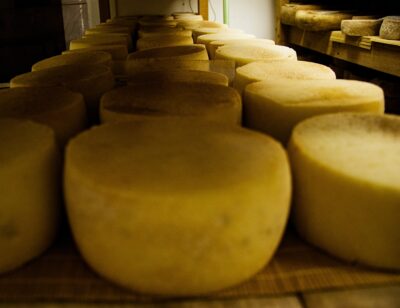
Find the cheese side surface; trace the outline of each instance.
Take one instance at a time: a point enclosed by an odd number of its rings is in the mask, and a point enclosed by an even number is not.
[[[103,51],[109,53],[114,61],[117,60],[126,60],[126,59],[128,55],[128,49],[126,45],[97,45],[95,46],[90,46],[90,47],[71,50],[63,51],[62,54],[83,53],[95,51]]]
[[[302,29],[310,31],[323,31],[340,30],[341,26],[341,21],[347,19],[351,19],[353,14],[343,11],[317,10],[298,10],[295,16],[295,20],[296,26]]]
[[[297,230],[304,239],[333,255],[350,262],[388,269],[400,269],[400,218],[399,214],[400,194],[400,177],[398,172],[400,163],[400,118],[396,116],[369,114],[339,113],[337,114],[318,116],[300,123],[294,130],[289,145],[289,151],[294,177],[294,220]]]
[[[95,46],[110,45],[125,45],[128,49],[129,47],[126,38],[122,37],[95,37],[91,38],[88,38],[72,40],[70,42],[69,49],[72,50],[86,48]]]
[[[139,51],[129,54],[128,59],[127,57],[128,62],[146,58],[147,59],[153,58],[156,59],[177,59],[200,60],[209,60],[208,56],[207,51],[204,45],[196,44],[189,44],[191,45],[177,46],[171,46],[167,47],[155,48]]]
[[[388,16],[383,19],[383,21],[379,31],[379,36],[384,39],[395,40],[400,40],[400,16]]]
[[[238,127],[219,125],[201,121],[176,119],[160,120],[140,121],[102,125],[80,135],[69,144],[66,157],[65,187],[68,213],[73,233],[81,253],[90,266],[102,276],[125,287],[145,293],[179,296],[202,294],[222,289],[242,282],[261,270],[273,255],[281,239],[288,215],[291,188],[289,167],[284,149],[272,138]]]
[[[61,163],[53,132],[49,127],[25,120],[7,119],[0,119],[0,225],[0,273],[6,272],[19,267],[44,252],[52,242],[55,237],[57,231],[60,208],[60,184]]]
[[[246,87],[243,98],[244,126],[269,134],[284,144],[289,140],[292,130],[296,124],[310,117],[321,114],[345,111],[372,112],[382,114],[384,111],[384,94],[381,88],[373,84],[365,82],[350,80],[283,80],[271,81],[263,81],[251,84]]]
[[[137,50],[143,50],[153,48],[158,48],[172,46],[188,45],[193,44],[193,40],[192,37],[188,36],[165,35],[164,35],[160,35],[162,36],[157,36],[145,38],[141,38],[137,40],[137,42],[136,46]]]

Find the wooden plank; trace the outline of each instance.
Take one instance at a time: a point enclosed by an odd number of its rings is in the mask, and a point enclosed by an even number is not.
[[[330,39],[331,35],[331,32],[313,32],[305,31],[296,27],[290,27],[289,35],[288,38],[288,42],[299,46],[311,49],[318,52],[326,54],[330,54],[332,47],[332,43]]]
[[[395,285],[391,286],[387,286],[370,288],[349,290],[343,290],[323,292],[313,293],[309,293],[302,295],[307,308],[317,308],[321,307],[328,308],[340,308],[344,307],[359,308],[373,308],[377,307],[394,308],[400,307],[400,285]]]
[[[209,17],[208,10],[208,0],[198,0],[198,6],[199,14],[202,15],[204,20],[208,20],[208,15]]]
[[[287,37],[288,27],[285,25],[281,24],[280,19],[281,21],[281,7],[285,4],[289,3],[289,0],[276,0],[274,1],[275,11],[275,41],[276,43],[281,45],[285,45],[287,41]]]

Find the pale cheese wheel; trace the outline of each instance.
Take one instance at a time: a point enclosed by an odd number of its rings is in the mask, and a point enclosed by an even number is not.
[[[186,20],[193,21],[191,20],[198,21],[203,21],[203,16],[201,15],[196,15],[193,14],[189,15],[179,15],[175,16],[175,20],[179,22],[179,21]]]
[[[139,38],[143,38],[158,37],[161,35],[169,35],[180,36],[191,37],[192,35],[192,31],[190,30],[184,30],[180,28],[161,28],[163,29],[144,30],[142,29],[138,31]]]
[[[90,266],[101,275],[120,285],[145,293],[181,296],[202,294],[228,287],[245,281],[263,268],[273,255],[282,237],[288,214],[291,188],[289,167],[284,149],[273,139],[242,128],[184,119],[161,119],[101,125],[80,135],[69,144],[66,155],[65,188],[68,214],[74,236],[81,253]]]
[[[108,92],[101,97],[100,114],[102,123],[148,118],[177,116],[206,119],[206,120],[236,125],[241,123],[242,113],[242,107],[241,98],[237,91],[229,87],[219,85],[202,83],[167,82],[157,85],[156,90],[154,84],[139,84],[118,88]]]
[[[155,48],[139,51],[129,54],[127,61],[136,61],[142,59],[177,59],[200,60],[208,60],[208,56],[207,51],[204,45],[194,44],[179,46],[171,46],[167,47]]]
[[[375,36],[379,34],[379,30],[381,26],[383,20],[381,19],[352,19],[348,20],[342,20],[341,25],[341,31],[345,34],[349,36]]]
[[[341,26],[341,21],[347,19],[351,19],[353,15],[345,11],[313,10],[297,10],[295,18],[296,26],[302,29],[310,31],[323,31],[340,30]]]
[[[175,18],[171,15],[167,15],[169,14],[165,15],[145,15],[139,18],[140,21],[173,21],[174,19]]]
[[[388,16],[384,18],[380,29],[379,36],[384,39],[395,40],[400,40],[400,16]]]
[[[137,41],[136,46],[137,50],[143,50],[147,49],[174,46],[188,45],[193,44],[193,40],[192,37],[188,36],[163,35],[162,35],[160,36],[156,36],[148,38],[141,38]]]
[[[19,75],[13,78],[10,82],[10,88],[21,87],[45,87],[64,86],[72,91],[81,93],[84,97],[88,113],[89,118],[92,122],[96,122],[98,118],[99,99],[106,92],[110,90],[114,87],[114,77],[110,68],[102,65],[82,65],[65,65]]]
[[[139,20],[138,24],[141,26],[157,26],[172,27],[176,27],[178,23],[177,21],[173,20]]]
[[[323,79],[336,79],[336,76],[333,70],[327,66],[313,62],[303,61],[292,61],[282,60],[284,61],[262,62],[253,62],[236,69],[236,74],[233,85],[241,94],[248,84],[260,81],[270,81],[274,82],[278,79],[314,80]]]
[[[211,27],[209,28],[205,27],[201,27],[192,30],[193,34],[193,38],[196,43],[198,43],[198,37],[205,35],[212,34],[223,33],[240,34],[245,32],[243,30],[225,27]]]
[[[256,37],[252,34],[238,33],[225,32],[227,33],[222,33],[210,34],[202,35],[198,37],[197,38],[197,43],[206,45],[206,47],[210,57],[211,59],[211,52],[210,43],[214,41],[232,40],[247,39],[251,39]]]
[[[288,3],[281,6],[280,15],[280,20],[282,24],[290,25],[295,26],[296,24],[295,19],[297,10],[321,10],[322,7],[320,5],[312,4],[291,3]]]
[[[373,84],[365,82],[350,80],[288,80],[282,79],[274,82],[270,81],[263,81],[251,84],[246,87],[243,98],[244,118],[244,123],[247,127],[261,131],[270,135],[285,144],[289,140],[293,127],[304,119],[320,114],[340,112],[344,111],[371,112],[382,114],[384,111],[384,95],[381,88]]]
[[[36,71],[50,68],[65,65],[77,64],[75,65],[84,64],[91,64],[100,65],[111,66],[112,59],[110,54],[106,52],[102,51],[90,51],[92,52],[80,53],[73,53],[60,55],[51,57],[40,61],[36,63],[32,66],[32,71]]]
[[[209,43],[208,48],[210,59],[214,59],[215,57],[216,50],[220,47],[227,45],[238,45],[259,46],[263,46],[274,45],[275,43],[273,40],[267,39],[251,38],[247,38],[249,39],[229,39],[219,40],[213,41]]]
[[[60,208],[60,185],[61,161],[59,152],[57,148],[53,131],[49,127],[26,120],[8,119],[0,119],[0,213],[0,273],[15,269],[43,253],[54,240],[58,227]]]
[[[271,45],[265,46],[260,46],[238,45],[228,45],[218,48],[216,52],[216,59],[220,59],[231,60],[235,61],[236,67],[242,66],[249,63],[257,61],[266,61],[285,60],[283,59],[292,60],[297,60],[297,55],[295,50],[286,46],[276,45]]]
[[[90,38],[71,40],[70,42],[69,49],[72,50],[86,48],[95,46],[110,45],[125,45],[128,49],[128,43],[125,37],[97,37],[95,38]]]
[[[27,119],[49,126],[53,129],[59,145],[63,146],[67,143],[69,139],[85,129],[87,124],[86,111],[84,100],[81,94],[72,92],[62,87],[53,87],[49,88],[14,88],[0,91],[0,118],[9,117]]]
[[[88,33],[86,34],[81,38],[85,39],[89,39],[106,38],[116,38],[114,37],[120,38],[122,37],[126,39],[127,46],[129,50],[132,50],[133,48],[133,41],[131,35],[124,33],[106,33],[101,32],[97,33]]]
[[[128,49],[126,45],[92,45],[92,46],[84,48],[71,50],[63,51],[62,54],[80,53],[82,52],[103,51],[109,53],[114,61],[117,60],[126,60],[126,59],[128,55]]]
[[[400,118],[396,116],[368,114],[341,113],[315,117],[299,124],[294,130],[289,146],[289,152],[293,168],[295,193],[294,198],[294,221],[298,231],[306,240],[333,255],[348,261],[388,269],[400,269],[400,218],[399,214],[400,194],[400,175],[399,171],[400,161]]]
[[[217,85],[228,86],[229,81],[227,76],[223,74],[212,72],[196,70],[185,70],[173,69],[171,70],[162,70],[142,72],[135,73],[130,75],[127,80],[128,85],[147,84],[161,84],[169,82],[178,82],[201,83],[215,84]]]

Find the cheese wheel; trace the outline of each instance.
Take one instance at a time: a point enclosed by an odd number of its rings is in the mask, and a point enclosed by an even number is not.
[[[282,24],[290,25],[295,26],[296,24],[295,20],[296,12],[299,10],[321,10],[322,7],[320,5],[310,4],[290,3],[288,3],[281,6],[280,15],[280,20]]]
[[[126,45],[94,45],[89,47],[78,49],[63,51],[62,54],[80,53],[82,52],[103,51],[109,53],[114,61],[117,60],[126,60],[126,59],[128,55],[128,49]]]
[[[341,31],[345,34],[351,36],[375,36],[379,34],[379,30],[381,26],[382,22],[382,19],[353,19],[349,20],[342,20],[341,25]]]
[[[87,124],[86,114],[86,110],[82,94],[72,92],[62,87],[53,87],[51,88],[14,88],[0,91],[0,117],[12,117],[16,118],[29,119],[42,124],[47,125],[53,129],[58,142],[62,147],[67,143],[69,139],[81,131],[84,130]]]
[[[23,74],[15,77],[10,81],[10,88],[21,87],[45,87],[64,86],[72,91],[81,93],[84,97],[89,117],[92,122],[96,122],[98,118],[99,101],[102,94],[110,90],[114,87],[114,77],[110,68],[102,65],[66,65],[42,70]]]
[[[139,51],[129,54],[128,61],[134,61],[142,59],[151,59],[149,58],[158,59],[177,59],[200,60],[208,60],[208,55],[205,46],[196,44],[191,44],[192,45],[162,47],[160,48],[154,48],[146,50]]]
[[[237,91],[229,87],[214,84],[198,83],[166,82],[168,83],[158,84],[156,92],[154,84],[139,84],[118,88],[103,95],[101,99],[100,114],[102,123],[114,122],[126,120],[132,120],[146,118],[180,116],[195,118],[195,117],[218,122],[232,124],[241,124],[242,110],[241,98]]]
[[[219,73],[213,72],[204,71],[196,70],[183,70],[176,69],[172,70],[164,70],[141,72],[136,73],[129,76],[127,81],[128,85],[147,84],[160,84],[170,82],[178,82],[201,83],[215,84],[217,85],[228,86],[229,81],[227,76]]]
[[[180,28],[161,28],[163,29],[145,30],[142,29],[138,31],[139,38],[145,38],[158,37],[164,35],[169,35],[180,36],[191,37],[192,35],[192,31],[190,30],[184,30]]]
[[[100,24],[102,25],[98,25],[94,28],[90,28],[85,30],[85,34],[102,34],[100,33],[106,34],[119,33],[123,33],[127,35],[131,35],[135,27],[134,26],[126,27],[117,26],[109,24]]]
[[[400,269],[400,234],[399,230],[400,222],[399,210],[400,198],[400,175],[399,171],[400,161],[400,118],[396,116],[367,114],[342,113],[315,117],[299,124],[294,130],[289,146],[289,151],[293,167],[295,191],[294,221],[298,231],[307,241],[336,256],[345,260],[388,269]]]
[[[132,38],[130,34],[122,33],[106,33],[100,32],[98,33],[90,33],[86,34],[81,38],[85,39],[110,38],[125,38],[126,40],[127,46],[129,50],[132,50],[133,48],[133,43]]]
[[[200,43],[197,41],[199,36],[211,34],[224,33],[239,34],[243,33],[243,30],[224,27],[223,28],[219,27],[209,27],[211,28],[205,27],[201,27],[192,30],[193,34],[193,38],[196,43]]]
[[[73,233],[81,253],[90,266],[101,275],[121,285],[145,293],[182,296],[201,294],[225,288],[242,282],[261,270],[271,258],[281,239],[288,215],[290,194],[290,172],[284,149],[273,139],[242,128],[184,119],[166,119],[128,122],[100,126],[82,134],[70,143],[67,150],[65,182],[67,209]]]
[[[297,60],[296,50],[285,46],[275,45],[271,45],[265,46],[260,46],[238,45],[229,45],[218,48],[216,52],[216,59],[220,59],[231,60],[235,61],[236,67],[242,66],[249,63],[257,61],[266,61],[285,60],[283,59],[292,60]]]
[[[85,64],[98,64],[107,66],[111,66],[112,59],[110,54],[103,51],[90,51],[92,52],[80,53],[73,53],[55,56],[45,59],[36,63],[32,67],[32,71],[36,71],[54,67],[65,65],[78,64],[76,65]]]
[[[206,45],[209,55],[211,55],[210,43],[217,40],[222,41],[224,40],[247,39],[255,38],[255,36],[250,34],[241,33],[237,33],[225,32],[227,33],[222,33],[210,34],[202,35],[197,38],[197,43]]]
[[[191,21],[192,20],[199,21],[203,21],[203,16],[201,15],[196,15],[193,14],[189,15],[180,15],[174,16],[176,21],[187,20]]]
[[[138,22],[140,26],[157,26],[172,27],[176,27],[178,23],[178,22],[174,20],[142,20],[142,19]]]
[[[319,114],[349,111],[383,113],[384,109],[384,95],[381,88],[370,83],[351,80],[288,80],[282,79],[274,82],[270,81],[263,81],[251,84],[246,87],[243,98],[244,118],[244,122],[245,126],[267,133],[280,141],[285,145],[289,139],[291,132],[295,125],[305,119]]]
[[[296,13],[295,20],[296,26],[302,29],[310,31],[323,31],[340,30],[341,26],[341,21],[345,19],[352,19],[352,14],[342,11],[333,11],[325,10],[327,11],[319,10],[298,10]]]
[[[216,50],[220,47],[227,45],[238,45],[259,46],[264,46],[273,45],[276,43],[272,40],[268,39],[246,38],[248,39],[230,39],[218,40],[210,42],[208,46],[207,46],[209,53],[210,59],[214,59],[215,57]]]
[[[140,38],[137,42],[136,46],[137,50],[141,50],[154,48],[158,48],[172,46],[188,45],[193,44],[193,40],[192,37],[184,36],[167,35],[163,35],[161,36],[156,36],[148,38]]]
[[[147,15],[140,17],[139,21],[173,21],[174,19],[174,17],[170,15]]]
[[[400,40],[400,16],[388,16],[384,18],[380,29],[379,36],[384,39],[395,40]]]
[[[78,49],[86,48],[95,46],[110,45],[125,45],[128,49],[128,43],[125,37],[96,37],[94,38],[89,38],[73,40],[70,41],[69,49],[71,50]]]
[[[43,253],[52,242],[56,234],[60,209],[60,179],[61,163],[53,132],[49,127],[25,120],[9,119],[0,119],[0,182],[0,273],[12,270],[20,266]]]
[[[236,69],[236,74],[234,82],[234,86],[241,94],[248,84],[260,81],[270,81],[274,82],[278,79],[312,80],[325,79],[336,79],[336,76],[332,69],[324,65],[306,61],[292,61],[282,60],[284,61],[264,62],[253,62]]]

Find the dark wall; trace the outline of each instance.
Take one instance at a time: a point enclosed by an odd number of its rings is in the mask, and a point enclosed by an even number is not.
[[[65,49],[65,44],[61,4],[61,0],[0,0],[0,82],[7,82],[13,77],[19,74],[30,71],[32,64],[42,59],[59,54]]]

